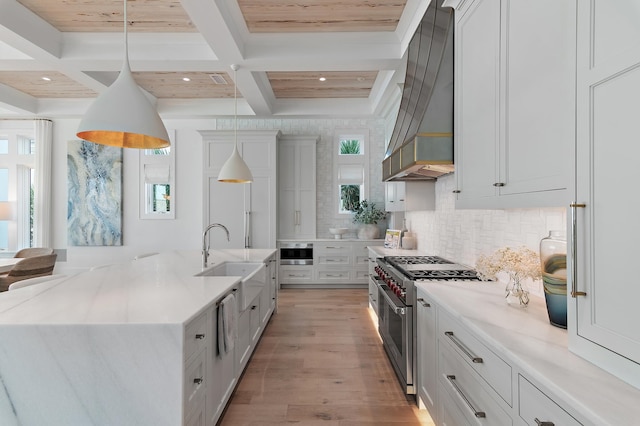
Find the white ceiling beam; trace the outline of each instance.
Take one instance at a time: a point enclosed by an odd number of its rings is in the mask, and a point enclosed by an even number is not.
[[[3,84],[0,84],[0,108],[3,108],[19,114],[38,114],[38,100],[33,97]]]

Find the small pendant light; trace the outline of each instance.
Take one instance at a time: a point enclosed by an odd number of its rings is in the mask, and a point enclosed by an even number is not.
[[[234,91],[235,105],[234,114],[235,118],[234,133],[234,148],[232,153],[228,160],[224,164],[218,176],[218,181],[230,183],[251,183],[253,179],[251,172],[239,153],[237,147],[237,72],[238,66],[234,64],[230,67],[234,70]]]
[[[170,146],[168,134],[162,121],[155,108],[147,98],[133,78],[129,64],[128,51],[127,16],[127,2],[124,0],[124,62],[118,77],[109,88],[99,95],[84,115],[77,132],[79,138],[95,143],[119,147],[146,149],[162,148]]]

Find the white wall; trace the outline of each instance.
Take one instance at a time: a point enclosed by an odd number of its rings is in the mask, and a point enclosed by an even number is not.
[[[66,260],[58,263],[56,273],[70,273],[98,265],[127,261],[137,254],[178,249],[200,249],[203,221],[202,139],[197,130],[229,130],[234,128],[234,119],[224,119],[164,120],[168,129],[176,129],[176,186],[174,194],[176,201],[176,220],[141,220],[138,213],[139,181],[138,150],[125,149],[123,155],[123,245],[118,247],[67,247],[67,141],[76,139],[75,134],[79,121],[75,119],[54,119],[53,175],[52,204],[53,248],[66,251]],[[332,172],[334,128],[368,128],[371,145],[370,170],[371,185],[370,200],[384,203],[384,192],[381,180],[381,165],[384,148],[384,120],[361,119],[288,119],[278,120],[238,119],[238,128],[242,130],[256,130],[279,129],[284,134],[303,134],[320,135],[320,141],[317,146],[317,195],[318,217],[317,221],[318,237],[329,238],[328,228],[336,226],[356,227],[347,219],[337,220],[333,212]]]
[[[488,210],[455,209],[455,199],[452,192],[455,188],[455,176],[451,174],[438,179],[436,183],[436,211],[406,212],[407,224],[410,231],[417,233],[418,250],[434,254],[469,265],[474,265],[479,255],[492,253],[495,249],[506,246],[516,247],[524,245],[538,252],[540,240],[548,235],[550,230],[566,230],[566,212],[565,208]],[[541,282],[531,286],[532,293],[542,296]]]

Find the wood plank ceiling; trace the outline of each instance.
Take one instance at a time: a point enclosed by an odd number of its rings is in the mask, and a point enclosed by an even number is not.
[[[230,1],[227,9],[212,9],[207,4],[213,0],[129,0],[127,6],[129,41],[136,35],[144,40],[151,40],[154,36],[174,33],[176,37],[197,36],[199,31],[210,46],[215,43],[215,33],[197,29],[187,10],[198,24],[196,12],[219,12],[226,23],[235,16],[240,22],[230,23],[228,33],[248,31],[247,40],[253,40],[263,34],[273,37],[307,37],[312,34],[335,33],[338,37],[333,40],[340,42],[340,34],[360,32],[367,34],[392,33],[397,30],[408,0],[237,0],[237,5]],[[295,70],[290,66],[278,71],[276,62],[267,68],[253,70],[254,78],[253,86],[260,87],[267,83],[266,93],[272,93],[273,99],[361,99],[370,97],[379,75],[379,69],[357,65],[356,69],[348,70],[349,57],[342,57],[324,69],[312,70],[302,61],[301,69]],[[104,33],[117,33],[123,31],[123,0],[5,0],[17,2],[62,34],[69,34],[69,40],[79,40],[75,34],[96,37]],[[132,58],[131,63],[137,83],[157,99],[233,98],[233,77],[220,69],[208,68],[195,61],[191,70],[188,61],[174,67],[182,70],[154,69],[149,64],[143,69],[135,69],[136,61]],[[36,98],[73,98],[92,97],[96,95],[95,87],[86,87],[85,75],[106,70],[92,69],[79,58],[76,73],[82,72],[81,78],[74,78],[74,72],[46,69],[34,70],[32,65],[27,72],[0,71],[0,83]],[[323,52],[332,50],[318,42],[317,46],[309,46],[312,55],[315,48]],[[276,46],[282,38],[265,39]],[[46,83],[42,78],[46,74],[53,77]],[[176,55],[172,54],[166,61],[174,61]],[[218,50],[207,54],[219,57]],[[243,88],[239,87],[238,97],[242,97]],[[217,84],[212,78],[214,74],[219,76]],[[116,71],[110,71],[112,80],[116,75]],[[261,71],[264,79],[258,78]],[[111,83],[100,82],[106,86]]]

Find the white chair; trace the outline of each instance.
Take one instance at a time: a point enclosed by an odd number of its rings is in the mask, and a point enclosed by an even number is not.
[[[137,260],[148,257],[153,256],[159,254],[156,252],[152,252],[148,253],[145,253],[137,255],[133,258],[133,260]]]
[[[65,278],[67,275],[58,274],[56,275],[51,275],[38,277],[17,281],[9,285],[8,290],[9,291],[24,287],[58,279]]]

